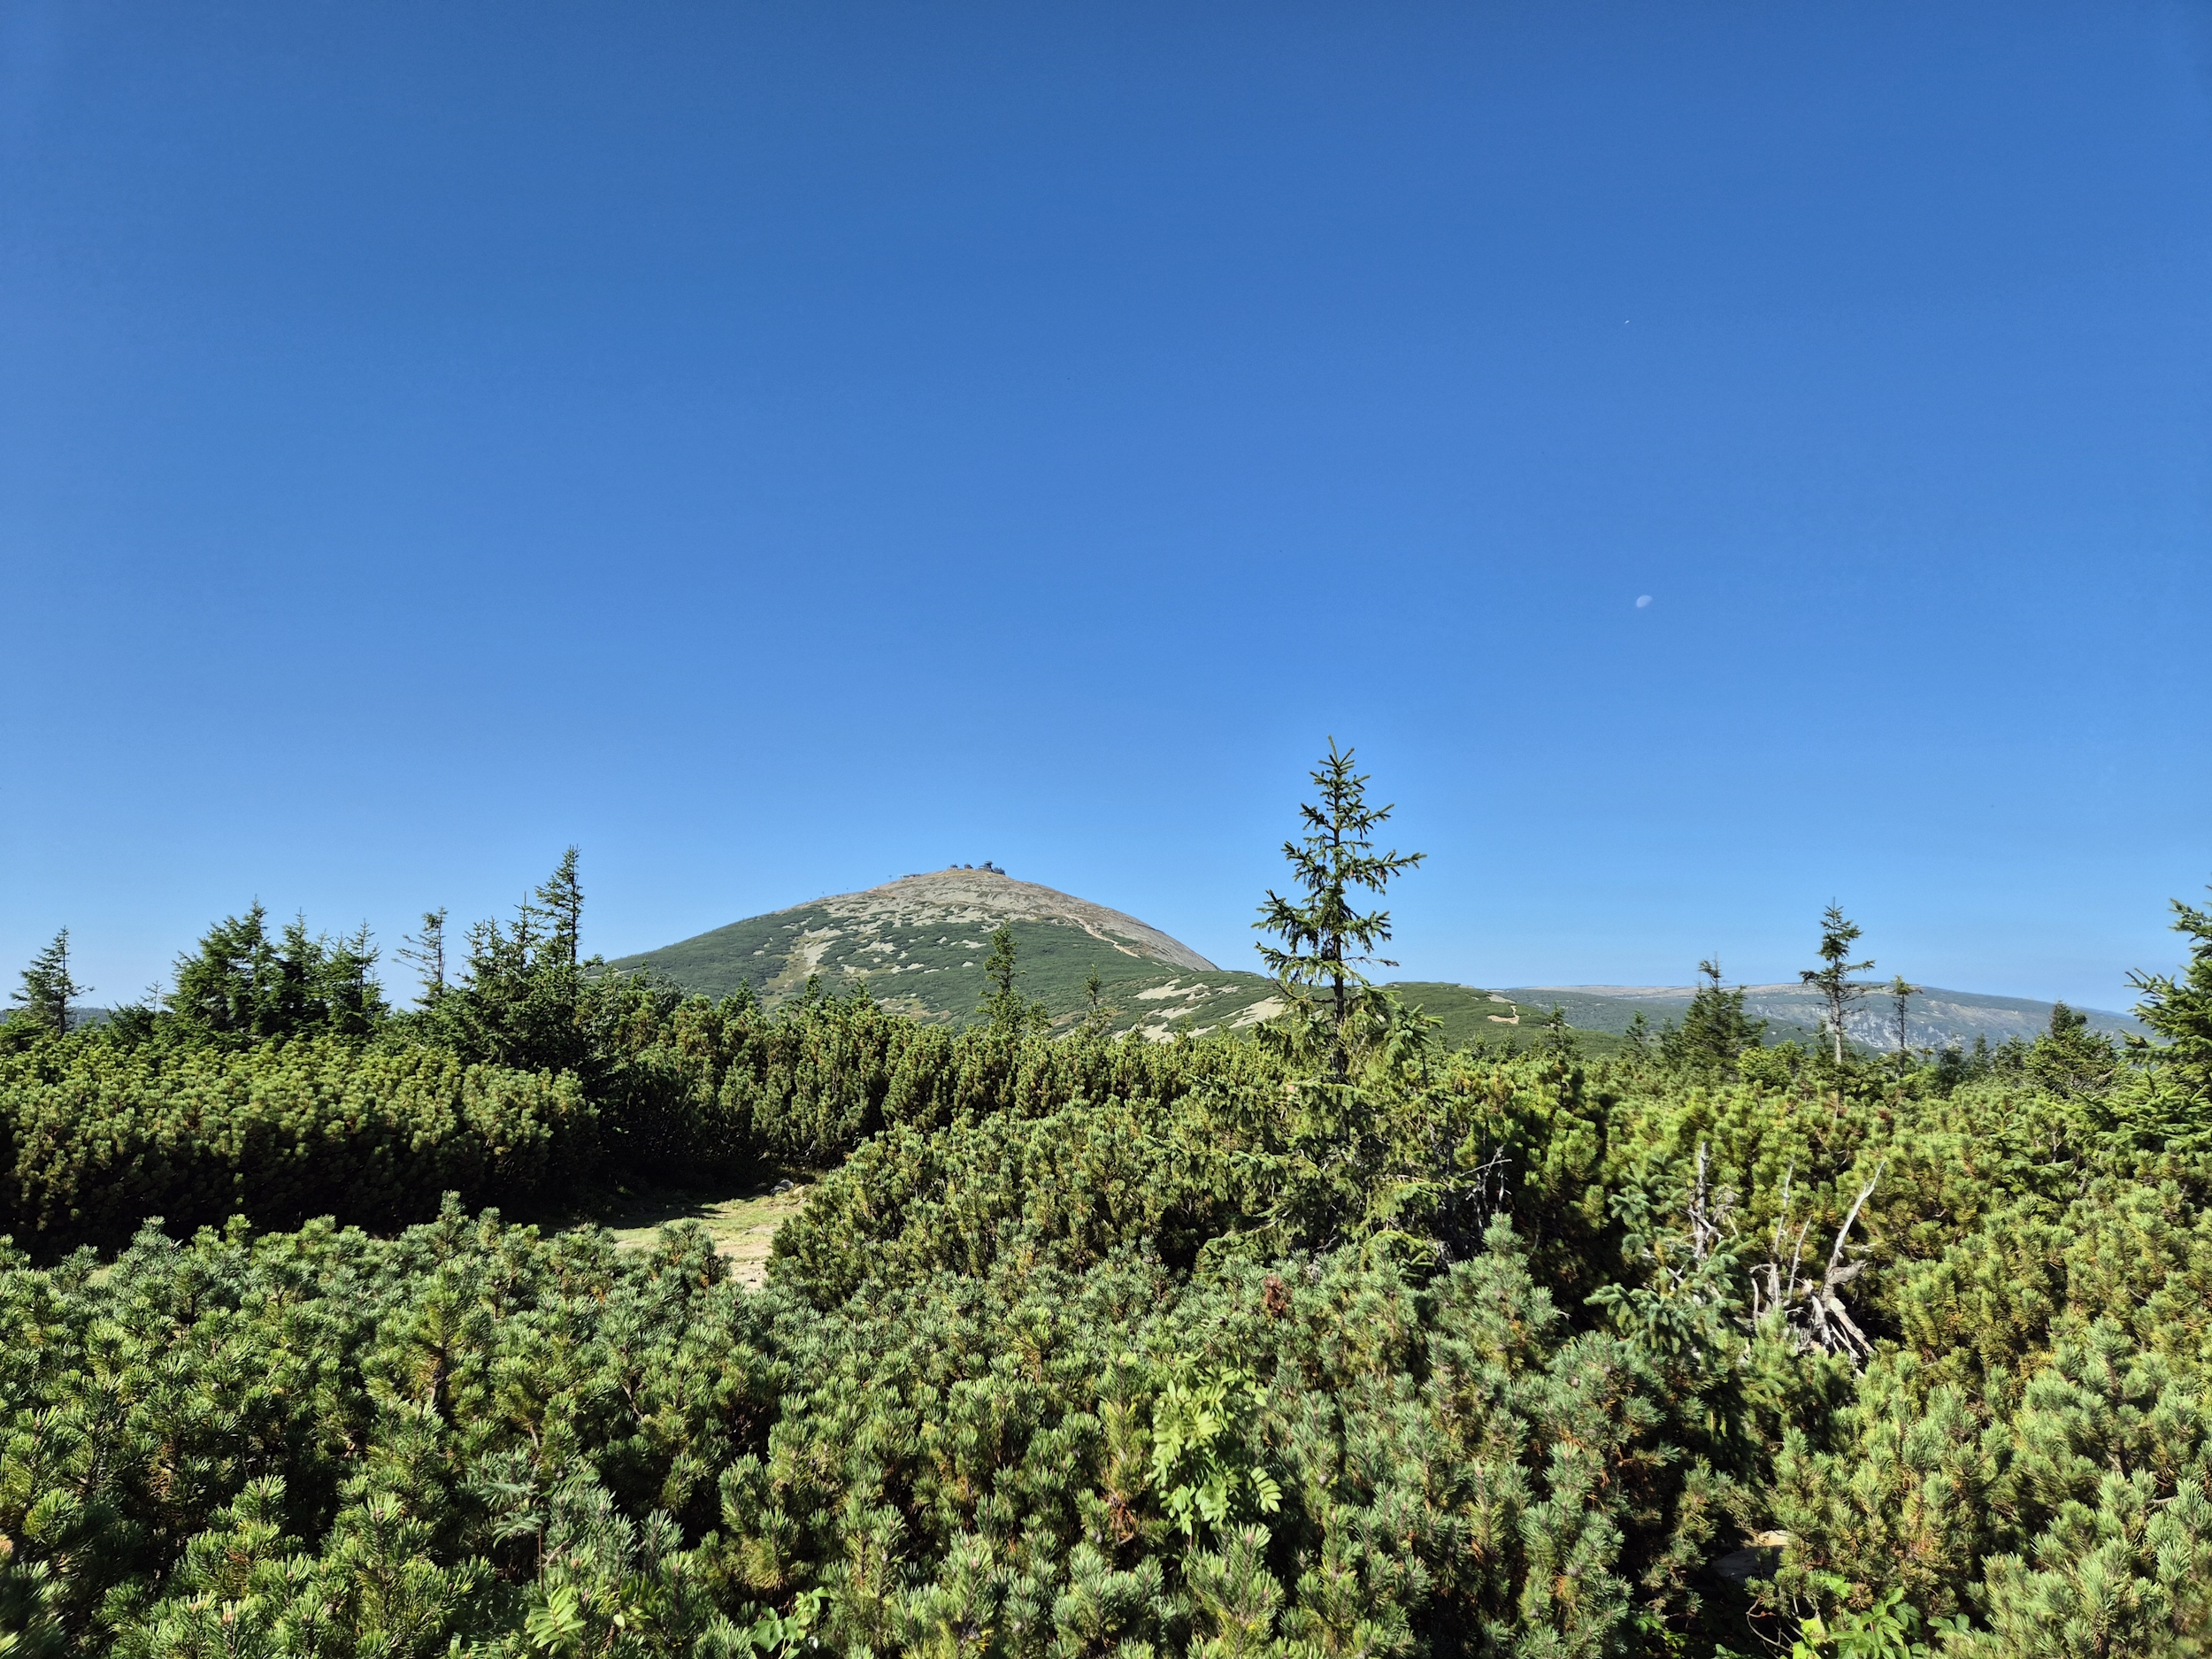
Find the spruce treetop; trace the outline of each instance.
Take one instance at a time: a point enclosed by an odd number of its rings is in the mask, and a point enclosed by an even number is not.
[[[20,974],[21,988],[12,995],[12,1001],[19,1005],[14,1016],[58,1036],[66,1033],[70,1002],[89,993],[92,987],[76,983],[72,976],[68,958],[68,931],[65,926]]]
[[[1871,958],[1855,963],[1847,960],[1853,944],[1862,936],[1863,929],[1844,916],[1838,902],[1832,901],[1824,912],[1819,953],[1824,964],[1821,968],[1801,971],[1801,982],[1820,993],[1826,1005],[1824,1021],[1832,1036],[1834,1062],[1840,1066],[1844,1057],[1845,1019],[1851,1004],[1865,993],[1867,987],[1850,979],[1852,974],[1870,970],[1875,964]]]
[[[1369,776],[1354,771],[1355,750],[1340,749],[1332,735],[1326,757],[1310,776],[1319,792],[1318,803],[1302,803],[1300,812],[1308,832],[1302,840],[1286,841],[1282,849],[1299,892],[1288,898],[1270,888],[1254,927],[1276,935],[1281,943],[1257,945],[1270,974],[1298,1001],[1324,987],[1331,993],[1333,1068],[1340,1081],[1345,1064],[1343,1036],[1351,990],[1370,985],[1364,965],[1396,966],[1373,952],[1392,937],[1388,910],[1360,910],[1354,902],[1354,888],[1381,894],[1394,877],[1421,864],[1425,854],[1375,851],[1372,832],[1390,818],[1394,806],[1371,807],[1364,797]]]
[[[2180,975],[2131,973],[2129,983],[2142,994],[2136,1012],[2162,1041],[2154,1052],[2160,1070],[2193,1096],[2212,1094],[2212,909],[2200,909],[2175,900],[2173,929],[2189,937],[2188,959]]]

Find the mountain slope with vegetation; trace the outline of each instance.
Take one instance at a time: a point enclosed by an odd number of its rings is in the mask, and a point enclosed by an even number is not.
[[[983,971],[992,933],[1010,926],[1023,965],[1024,991],[1065,1027],[1089,1010],[1087,980],[1095,972],[1102,995],[1119,1010],[1118,1029],[1141,1023],[1161,1029],[1187,1015],[1204,1027],[1236,1024],[1268,997],[1271,987],[1258,975],[1223,971],[1182,943],[1126,914],[988,869],[956,868],[909,876],[863,892],[838,895],[729,925],[661,949],[615,959],[609,966],[625,972],[649,970],[703,995],[724,996],[742,987],[772,1010],[803,994],[809,986],[841,996],[863,987],[884,1007],[926,1021],[965,1023],[987,989]]]
[[[1102,1018],[1090,1022],[1110,1033],[1135,1030],[1153,1039],[1249,1029],[1282,1010],[1279,987],[1263,973],[1217,968],[1190,948],[1133,917],[1041,885],[1017,881],[995,870],[955,867],[752,918],[657,949],[615,958],[610,969],[661,976],[693,993],[719,997],[743,988],[771,1011],[807,993],[848,995],[864,987],[882,1007],[927,1023],[966,1024],[988,989],[984,971],[994,931],[1010,928],[1021,968],[1022,995],[1045,1008],[1056,1030],[1069,1031],[1093,1015],[1089,976],[1096,975]],[[1522,1010],[1472,987],[1427,984],[1398,987],[1443,1019],[1448,1047],[1481,1040],[1505,1047],[1527,1046],[1548,1004]],[[1616,1047],[1601,1033],[1587,1035],[1594,1053]]]

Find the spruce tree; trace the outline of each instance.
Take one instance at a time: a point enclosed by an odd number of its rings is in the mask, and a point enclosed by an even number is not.
[[[403,960],[412,964],[420,974],[424,989],[420,1001],[425,1006],[442,996],[446,989],[446,972],[444,933],[448,912],[443,907],[423,913],[419,933],[407,936],[396,954]]]
[[[179,956],[173,972],[174,988],[168,998],[170,1010],[181,1027],[197,1037],[219,1041],[240,1041],[277,1034],[275,1016],[282,978],[276,944],[269,936],[266,909],[257,899],[243,915],[227,917],[211,926],[200,941],[197,954]]]
[[[1085,983],[1086,1010],[1080,1028],[1084,1035],[1094,1037],[1102,1035],[1110,1027],[1120,1010],[1105,998],[1101,977],[1094,967],[1088,972]]]
[[[93,988],[75,982],[71,974],[68,958],[68,931],[65,926],[20,974],[21,987],[11,998],[19,1005],[13,1017],[56,1036],[65,1034],[68,1027],[70,1003]]]
[[[1041,1031],[1049,1025],[1050,1016],[1041,1002],[1027,1002],[1015,989],[1017,943],[1010,924],[1002,924],[991,934],[991,948],[983,968],[989,988],[979,1004],[979,1012],[992,1027],[1018,1036],[1033,1026]]]
[[[573,843],[566,849],[555,872],[535,890],[535,908],[548,921],[551,929],[550,948],[557,953],[564,954],[569,966],[575,966],[580,959],[580,918],[583,899],[579,875],[579,849]]]
[[[227,917],[204,934],[196,955],[180,956],[174,972],[175,989],[166,1000],[180,1031],[199,1040],[233,1046],[323,1032],[356,1036],[369,1034],[388,1011],[372,970],[378,956],[366,926],[335,940],[309,933],[303,918],[296,918],[272,938],[265,909],[257,900],[242,916]]]
[[[1364,800],[1368,776],[1354,772],[1354,750],[1340,750],[1332,735],[1327,756],[1310,776],[1320,793],[1319,803],[1302,803],[1300,811],[1309,832],[1301,841],[1286,841],[1282,849],[1301,892],[1288,898],[1270,888],[1255,927],[1276,934],[1283,943],[1257,947],[1271,975],[1295,1002],[1310,1002],[1315,990],[1327,990],[1332,1080],[1343,1083],[1348,1066],[1346,1031],[1355,992],[1371,985],[1361,964],[1397,965],[1371,953],[1392,936],[1387,910],[1360,911],[1354,906],[1353,888],[1381,894],[1392,878],[1422,863],[1425,854],[1375,853],[1371,832],[1389,818],[1394,806],[1370,808]]]
[[[1849,975],[1873,968],[1873,959],[1853,963],[1847,960],[1852,945],[1861,937],[1863,929],[1844,917],[1838,903],[1833,902],[1824,910],[1819,953],[1824,964],[1820,969],[1801,971],[1801,981],[1820,994],[1825,1005],[1824,1021],[1832,1036],[1835,1064],[1842,1065],[1845,1053],[1845,1018],[1851,1005],[1864,995],[1865,987],[1851,980]]]
[[[2192,1096],[2202,1098],[2212,1094],[2212,910],[2200,910],[2175,900],[2173,929],[2190,937],[2188,960],[2180,975],[2131,973],[2129,982],[2143,995],[2137,1006],[2138,1016],[2162,1041],[2150,1053],[2156,1071]]]
[[[355,932],[333,940],[318,936],[304,952],[311,1002],[320,1010],[310,1021],[342,1035],[363,1036],[373,1030],[388,1011],[373,970],[380,955],[365,920]]]
[[[1909,1067],[1909,999],[1922,989],[1905,981],[1901,975],[1895,975],[1885,992],[1892,1001],[1895,1041],[1895,1060],[1901,1077]]]
[[[2096,1093],[2109,1084],[2119,1064],[2120,1053],[2109,1036],[2089,1029],[2088,1017],[2062,1001],[2054,1005],[2046,1033],[2029,1048],[2023,1068],[2026,1075],[2054,1093],[2063,1095]]]
[[[489,918],[472,926],[465,934],[458,975],[443,995],[426,1000],[426,1031],[470,1058],[535,1070],[568,1070],[588,1078],[596,1064],[590,1032],[598,964],[579,959],[582,892],[577,876],[578,849],[571,846],[549,877],[518,903],[511,925]]]
[[[1721,968],[1716,957],[1699,963],[1701,980],[1679,1027],[1668,1029],[1662,1052],[1670,1064],[1701,1071],[1731,1071],[1745,1049],[1757,1048],[1763,1042],[1766,1021],[1749,1019],[1745,1011],[1745,988],[1740,986],[1732,991],[1723,990]]]

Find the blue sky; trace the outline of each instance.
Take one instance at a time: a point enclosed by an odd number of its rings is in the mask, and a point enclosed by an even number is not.
[[[99,1002],[134,992],[215,917],[253,900],[394,941],[420,909],[503,910],[573,841],[584,849],[588,944],[613,955],[949,860],[981,861],[1134,912],[1232,965],[1324,738],[1354,743],[1427,865],[1393,895],[1405,973],[1481,983],[1681,982],[1704,954],[1751,980],[1794,974],[1832,895],[1862,921],[1878,967],[1943,986],[2124,1005],[2125,969],[2175,961],[2163,905],[2212,879],[2212,12],[2174,5],[996,6],[143,5],[19,0],[0,14],[0,682],[12,718],[0,824],[0,967],[68,925]]]

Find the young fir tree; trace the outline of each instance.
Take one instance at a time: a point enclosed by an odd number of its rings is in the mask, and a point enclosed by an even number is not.
[[[1865,987],[1852,981],[1849,975],[1873,968],[1873,959],[1855,963],[1847,961],[1852,945],[1861,937],[1863,929],[1844,917],[1838,904],[1833,902],[1824,910],[1819,953],[1824,964],[1819,969],[1801,971],[1801,982],[1820,993],[1825,1005],[1823,1022],[1832,1036],[1835,1064],[1841,1066],[1845,1053],[1845,1019],[1849,1009],[1864,993]]]
[[[65,926],[20,974],[21,987],[11,998],[19,1006],[12,1017],[57,1037],[67,1032],[71,1002],[93,988],[74,982],[69,965],[68,931]]]
[[[2189,958],[2179,975],[2132,973],[2130,983],[2142,994],[2136,1013],[2162,1041],[2147,1052],[2156,1072],[2166,1083],[2177,1086],[2185,1095],[2198,1099],[2212,1097],[2212,910],[2200,910],[2176,900],[2172,906],[2177,917],[2173,929],[2190,937]]]
[[[1085,1037],[1102,1036],[1118,1015],[1119,1009],[1105,998],[1101,977],[1094,967],[1088,972],[1085,983],[1086,1009],[1080,1028]]]
[[[1892,1001],[1895,1064],[1901,1077],[1910,1067],[1910,1051],[1909,1041],[1909,999],[1922,989],[1905,981],[1901,975],[1895,975],[1884,992]]]
[[[535,890],[535,906],[550,928],[549,949],[573,968],[580,961],[580,918],[583,899],[579,875],[579,849],[573,843],[567,848],[554,872]]]
[[[1309,1004],[1317,990],[1328,993],[1329,1065],[1333,1082],[1344,1083],[1348,1069],[1347,1030],[1355,995],[1371,985],[1361,964],[1397,965],[1372,954],[1375,946],[1391,938],[1388,911],[1356,909],[1352,891],[1360,887],[1380,895],[1392,878],[1420,864],[1425,854],[1375,853],[1371,833],[1392,815],[1393,806],[1370,808],[1363,795],[1368,776],[1354,772],[1354,750],[1339,749],[1331,736],[1328,754],[1311,776],[1321,799],[1299,808],[1309,833],[1300,841],[1286,841],[1282,848],[1300,892],[1289,898],[1269,889],[1256,928],[1276,934],[1283,943],[1257,947],[1271,973],[1293,1001]]]
[[[417,967],[424,987],[419,1002],[426,1007],[444,995],[446,988],[446,956],[444,933],[448,912],[443,907],[423,914],[419,933],[407,936],[396,955]]]
[[[1701,979],[1678,1027],[1669,1027],[1663,1043],[1663,1056],[1671,1064],[1702,1071],[1730,1071],[1745,1049],[1758,1048],[1763,1041],[1766,1021],[1750,1019],[1745,1012],[1745,988],[1740,985],[1733,991],[1723,990],[1721,969],[1717,958],[1701,961],[1698,971]]]
[[[1027,1002],[1015,989],[1017,943],[1010,924],[1002,924],[991,934],[991,948],[983,968],[989,988],[979,1004],[979,1012],[992,1028],[1018,1036],[1033,1028],[1041,1031],[1049,1025],[1050,1015],[1042,1003]]]

